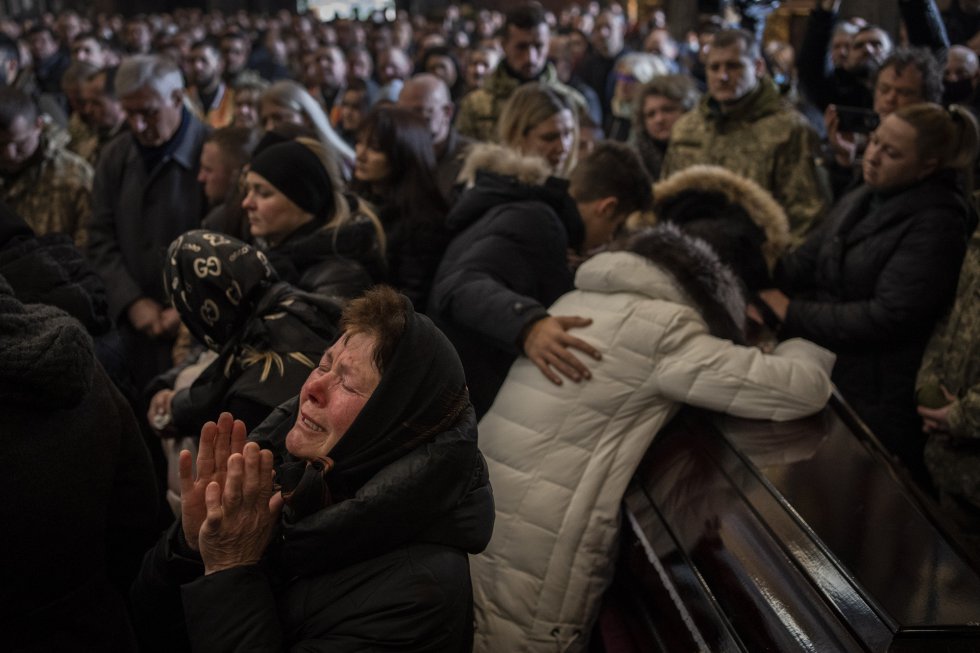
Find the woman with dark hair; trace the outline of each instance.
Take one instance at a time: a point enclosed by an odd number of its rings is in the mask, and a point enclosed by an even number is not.
[[[449,233],[444,224],[447,207],[434,177],[435,161],[430,132],[422,119],[406,109],[384,106],[373,109],[363,122],[357,138],[353,190],[376,205],[387,239],[388,281],[408,296],[419,310],[424,309],[434,274],[449,239]]]
[[[203,426],[195,479],[189,452],[181,454],[182,515],[147,556],[133,593],[136,612],[162,632],[153,633],[168,650],[186,648],[187,638],[196,650],[286,650],[464,652],[472,648],[472,595],[467,554],[482,551],[492,531],[493,503],[485,463],[477,445],[476,423],[459,359],[445,336],[406,299],[386,287],[377,287],[345,307],[340,338],[324,354],[295,399],[276,410],[246,441],[245,425],[228,414]]]
[[[451,96],[454,102],[459,100],[466,91],[466,85],[459,61],[448,46],[438,45],[426,49],[422,54],[416,69],[416,73],[429,73],[443,80],[450,91]]]
[[[267,256],[281,279],[303,290],[335,299],[342,303],[381,279],[384,273],[384,233],[375,215],[355,197],[339,192],[336,181],[328,171],[326,154],[315,140],[299,139],[269,146],[254,156],[245,177],[247,193],[242,204],[248,215],[250,234]]]

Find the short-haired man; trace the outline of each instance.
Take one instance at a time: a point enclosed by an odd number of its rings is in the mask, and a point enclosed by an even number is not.
[[[503,106],[517,86],[530,81],[540,81],[556,87],[573,100],[582,111],[585,107],[585,100],[577,91],[560,82],[554,66],[547,61],[550,39],[550,29],[544,12],[540,5],[532,3],[518,6],[506,14],[502,42],[504,57],[493,72],[486,78],[482,87],[467,94],[461,102],[456,125],[461,134],[482,141],[493,141],[495,127]]]
[[[968,102],[973,98],[980,76],[980,60],[974,51],[962,45],[952,45],[949,51],[943,75],[943,105]]]
[[[238,30],[229,30],[222,35],[220,41],[220,47],[223,69],[223,81],[229,87],[233,87],[242,77],[250,72],[257,75],[254,71],[249,71],[247,67],[251,51],[251,43],[247,36]]]
[[[106,41],[93,32],[84,32],[74,37],[71,43],[71,60],[87,63],[98,68],[104,68],[118,65],[119,58]]]
[[[611,111],[611,103],[616,83],[614,71],[619,58],[631,51],[625,45],[626,20],[623,14],[615,12],[610,9],[603,9],[596,19],[591,38],[593,49],[579,63],[575,71],[579,78],[596,92],[599,99],[602,112],[603,127],[607,129],[612,116]]]
[[[775,84],[766,74],[758,45],[750,34],[741,30],[723,30],[716,35],[706,59],[707,92],[697,107],[680,118],[674,126],[661,174],[664,179],[671,174],[695,164],[720,165],[756,182],[771,193],[787,213],[793,234],[801,238],[813,222],[823,215],[827,202],[827,193],[818,176],[815,158],[818,150],[817,137],[805,118],[783,101]]]
[[[203,39],[192,46],[187,62],[190,80],[189,98],[207,124],[214,128],[220,128],[230,124],[234,116],[233,94],[222,78],[223,62],[217,43]]]
[[[83,80],[79,91],[81,107],[80,112],[83,118],[95,131],[97,142],[87,159],[91,165],[95,165],[101,151],[107,144],[126,128],[126,116],[115,90],[115,77],[117,68],[108,68],[95,72]]]
[[[67,139],[62,131],[60,137],[46,128],[35,101],[17,88],[0,88],[0,198],[25,220],[37,235],[60,233],[70,236],[78,247],[85,247],[88,239],[88,226],[91,216],[91,194],[93,175],[92,167],[80,157],[65,148]]]
[[[110,316],[119,323],[126,353],[138,387],[171,365],[170,346],[180,321],[175,309],[169,308],[161,274],[166,249],[177,236],[199,225],[206,204],[197,176],[201,150],[209,130],[184,107],[183,77],[178,67],[167,58],[149,55],[139,55],[124,59],[115,76],[115,88],[126,115],[129,129],[106,146],[99,159],[93,189],[93,217],[90,231],[89,257],[106,283]]]
[[[847,57],[842,66],[832,65],[828,52],[837,23],[841,0],[821,0],[811,13],[802,44],[797,57],[800,85],[809,100],[822,111],[830,104],[870,108],[873,100],[873,86],[876,72],[894,49],[893,39],[883,28],[873,25],[864,25],[851,37]],[[929,48],[938,59],[944,59],[949,42],[934,0],[899,0],[898,4],[903,22],[907,28],[910,45]]]
[[[454,189],[468,149],[473,140],[459,134],[452,124],[454,107],[449,90],[444,81],[431,74],[423,73],[415,76],[406,82],[396,104],[415,113],[425,120],[431,134],[437,162],[435,173],[438,188],[449,205],[453,205]]]
[[[926,48],[897,48],[885,59],[874,78],[872,107],[879,119],[883,119],[899,108],[922,102],[940,102],[942,98],[942,72],[933,55]],[[838,197],[851,187],[861,176],[860,165],[855,169],[866,142],[864,135],[838,131],[839,120],[836,106],[830,106],[825,115],[828,128],[828,140],[833,159],[827,161],[834,196]]]
[[[335,45],[329,45],[318,48],[314,55],[316,78],[312,80],[316,83],[316,89],[313,89],[314,97],[319,101],[330,118],[333,124],[337,124],[339,118],[340,104],[347,78],[347,60],[340,48]]]

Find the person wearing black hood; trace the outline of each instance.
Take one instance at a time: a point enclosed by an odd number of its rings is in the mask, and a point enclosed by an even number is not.
[[[449,227],[460,232],[450,244],[436,274],[427,313],[444,330],[459,352],[478,417],[488,410],[513,361],[523,352],[553,383],[562,384],[562,374],[576,382],[589,377],[588,369],[568,348],[573,347],[596,359],[600,355],[594,348],[567,332],[570,328],[586,326],[590,320],[580,316],[550,316],[546,307],[572,288],[573,264],[610,240],[629,215],[649,210],[652,200],[650,181],[637,155],[626,145],[604,142],[573,171],[570,182],[551,176],[557,163],[535,154],[533,146],[519,149],[485,145],[473,147],[461,176],[472,184],[446,219]]]
[[[22,303],[4,277],[0,275],[0,439],[4,454],[4,471],[0,485],[3,496],[0,513],[7,534],[0,543],[0,559],[4,560],[0,602],[4,623],[4,648],[16,651],[138,651],[123,596],[139,566],[140,555],[158,531],[154,519],[157,495],[152,465],[130,408],[95,359],[93,341],[79,322],[55,307]]]
[[[153,641],[164,650],[179,650],[189,642],[195,650],[281,650],[470,651],[472,644],[472,598],[467,553],[479,553],[491,538],[493,501],[461,364],[451,344],[429,319],[415,312],[407,298],[381,285],[345,307],[341,338],[326,352],[296,398],[281,406],[245,441],[245,425],[227,413],[202,428],[196,480],[192,477],[190,452],[181,455],[182,517],[148,554],[133,593],[136,613],[165,630]]]

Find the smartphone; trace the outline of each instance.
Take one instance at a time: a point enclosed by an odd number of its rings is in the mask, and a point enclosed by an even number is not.
[[[841,132],[864,133],[869,133],[877,127],[880,121],[879,117],[873,110],[859,107],[837,106],[838,124],[838,130]]]

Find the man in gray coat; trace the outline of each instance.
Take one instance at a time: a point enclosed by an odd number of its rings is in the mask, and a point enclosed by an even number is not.
[[[126,115],[129,131],[119,135],[104,148],[96,171],[93,189],[93,212],[89,244],[89,257],[107,285],[110,316],[119,324],[127,357],[138,388],[142,388],[149,379],[171,366],[170,348],[180,322],[176,310],[168,306],[162,279],[163,263],[168,244],[185,231],[198,227],[206,204],[197,176],[201,149],[209,131],[185,108],[182,72],[166,58],[150,55],[137,55],[124,60],[115,76],[116,91]]]

